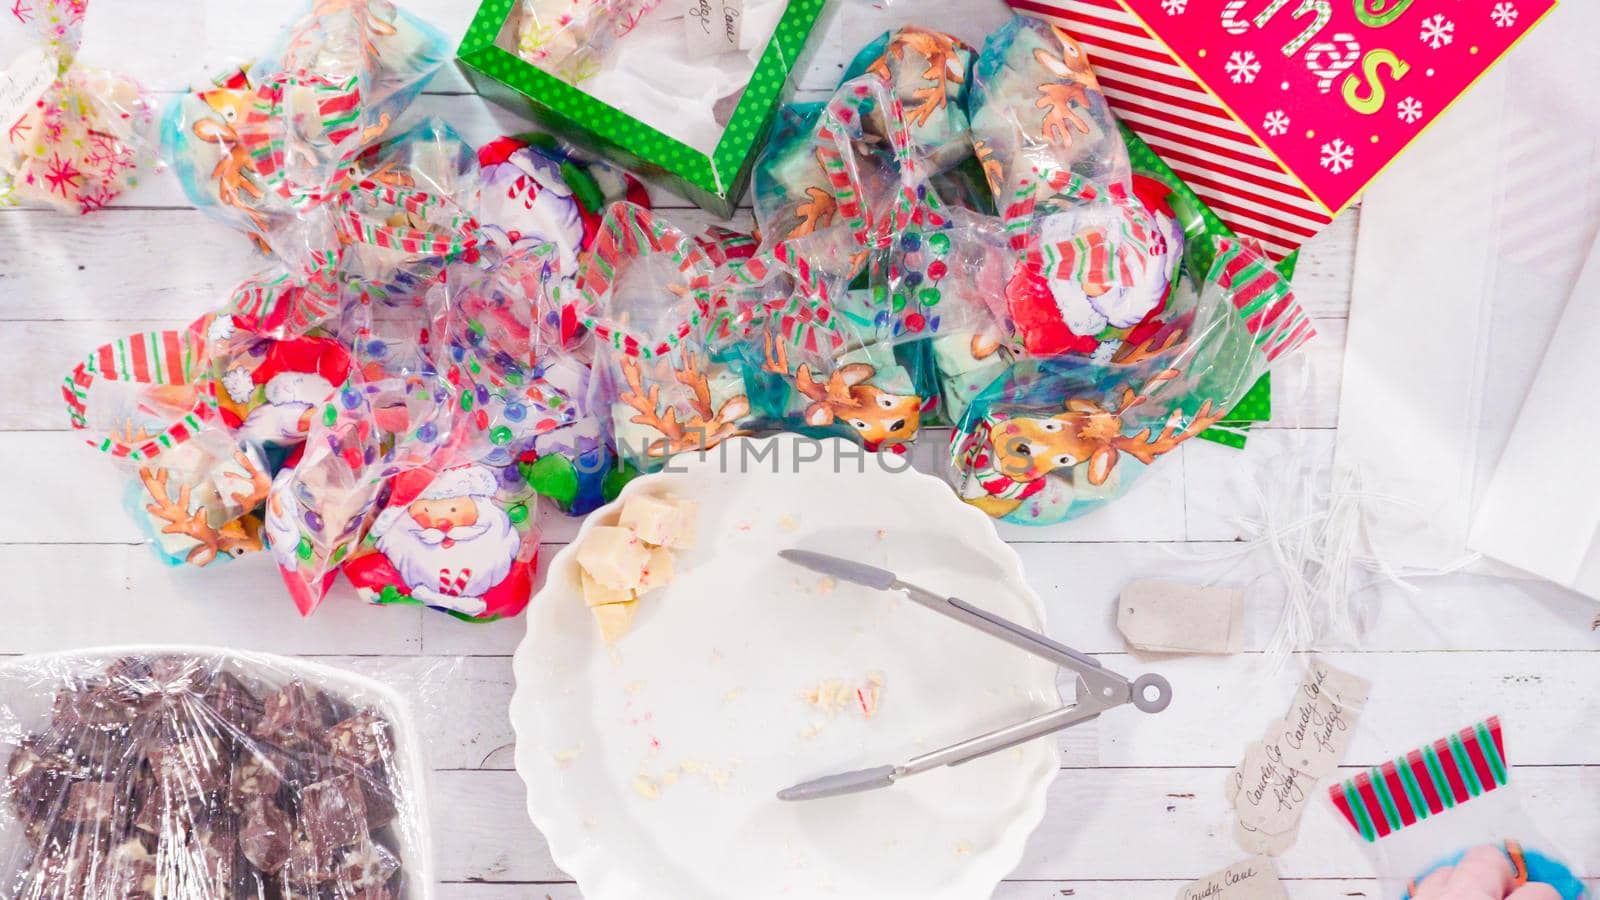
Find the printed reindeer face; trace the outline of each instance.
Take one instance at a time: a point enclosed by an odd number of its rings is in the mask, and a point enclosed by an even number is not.
[[[856,430],[870,450],[886,444],[906,443],[914,438],[920,426],[921,397],[889,393],[867,383],[876,373],[875,367],[867,364],[851,364],[836,369],[825,383],[816,381],[807,365],[800,366],[795,375],[796,388],[811,401],[805,412],[806,421],[813,426],[825,426],[841,420]]]
[[[993,426],[991,439],[1001,472],[1015,481],[1032,481],[1058,470],[1087,463],[1089,484],[1099,486],[1108,480],[1123,452],[1147,465],[1219,421],[1223,413],[1207,400],[1191,418],[1180,409],[1171,410],[1160,432],[1153,437],[1148,426],[1132,434],[1124,434],[1124,414],[1150,398],[1150,394],[1178,375],[1170,369],[1151,380],[1142,394],[1125,388],[1121,402],[1113,409],[1085,399],[1069,399],[1065,411],[1051,416],[1025,416],[999,419]]]

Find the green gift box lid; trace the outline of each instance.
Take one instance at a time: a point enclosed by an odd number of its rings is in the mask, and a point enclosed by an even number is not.
[[[526,116],[576,144],[666,183],[703,208],[725,217],[731,216],[749,181],[753,166],[785,94],[789,76],[827,0],[789,0],[713,153],[705,154],[527,62],[507,47],[514,46],[515,25],[510,18],[518,0],[483,0],[456,54],[466,77],[484,98]]]

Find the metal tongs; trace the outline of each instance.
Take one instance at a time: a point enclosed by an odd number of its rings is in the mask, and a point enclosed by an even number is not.
[[[895,764],[833,774],[791,786],[777,793],[780,800],[799,801],[856,793],[890,786],[901,778],[943,766],[959,765],[1090,720],[1106,710],[1129,702],[1145,713],[1159,713],[1171,703],[1171,689],[1167,680],[1157,674],[1145,674],[1132,681],[1104,668],[1100,662],[1045,636],[955,598],[946,597],[900,580],[893,572],[851,560],[812,551],[793,549],[780,551],[780,557],[808,569],[844,581],[883,591],[901,591],[920,605],[975,628],[1076,674],[1078,702]]]

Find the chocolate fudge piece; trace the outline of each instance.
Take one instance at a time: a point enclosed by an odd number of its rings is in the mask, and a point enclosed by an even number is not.
[[[253,737],[291,749],[314,746],[321,742],[327,726],[323,718],[324,706],[302,682],[296,681],[288,684],[266,698],[262,715],[252,731]]]
[[[165,723],[146,739],[144,755],[152,774],[171,793],[195,797],[219,791],[229,786],[232,767],[232,749],[222,736],[209,730],[209,723]]]
[[[62,731],[74,728],[81,728],[108,734],[125,734],[137,714],[137,710],[124,695],[104,681],[94,681],[63,688],[56,693],[53,709],[53,726]]]
[[[401,867],[398,858],[390,849],[380,844],[368,841],[345,850],[342,854],[337,880],[340,890],[346,894],[383,888],[391,883]]]
[[[212,682],[204,697],[204,703],[219,721],[219,730],[227,729],[235,740],[247,739],[253,726],[261,720],[263,712],[263,704],[240,678],[228,673],[221,673]]]
[[[306,787],[298,797],[299,812],[298,821],[305,836],[321,854],[326,855],[343,848],[362,843],[368,839],[367,814],[364,796],[359,781],[353,776],[343,774]]]
[[[118,811],[119,790],[117,785],[107,782],[85,781],[72,784],[67,791],[66,801],[60,812],[61,820],[83,828],[109,829]]]
[[[327,731],[328,746],[336,759],[364,768],[374,767],[391,758],[393,753],[393,740],[389,723],[370,711],[362,711],[337,723]]]
[[[126,900],[157,900],[158,875],[156,858],[139,838],[129,838],[112,847],[100,878],[101,896],[122,898]]]
[[[256,869],[267,874],[276,874],[287,863],[294,841],[291,819],[276,803],[266,798],[257,798],[244,808],[240,819],[239,836],[240,846],[245,859]]]

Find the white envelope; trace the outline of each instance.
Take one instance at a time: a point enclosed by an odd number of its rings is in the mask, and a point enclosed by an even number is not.
[[[1600,357],[1593,345],[1600,332],[1600,243],[1597,239],[1538,369],[1537,377],[1523,404],[1502,457],[1475,514],[1468,545],[1491,557],[1600,599],[1600,463],[1600,417],[1595,397],[1600,390]]]
[[[1582,478],[1561,462],[1579,434],[1580,403],[1562,429],[1520,427],[1517,416],[1600,226],[1600,108],[1587,95],[1600,76],[1592,35],[1600,33],[1600,3],[1565,3],[1446,114],[1366,192],[1362,205],[1335,462],[1366,495],[1368,537],[1381,556],[1405,573],[1471,568],[1505,574],[1510,570],[1481,560],[1481,554],[1513,556],[1529,565],[1534,558],[1505,546],[1497,530],[1472,531],[1501,458],[1531,479],[1548,479],[1550,491],[1579,493]],[[1567,505],[1542,507],[1535,517],[1520,507],[1522,539],[1556,548],[1576,530],[1592,539],[1596,523],[1592,517],[1566,518]],[[1600,392],[1600,378],[1556,387],[1578,401]],[[1597,333],[1593,319],[1561,326]],[[1600,456],[1579,466],[1600,467]]]

